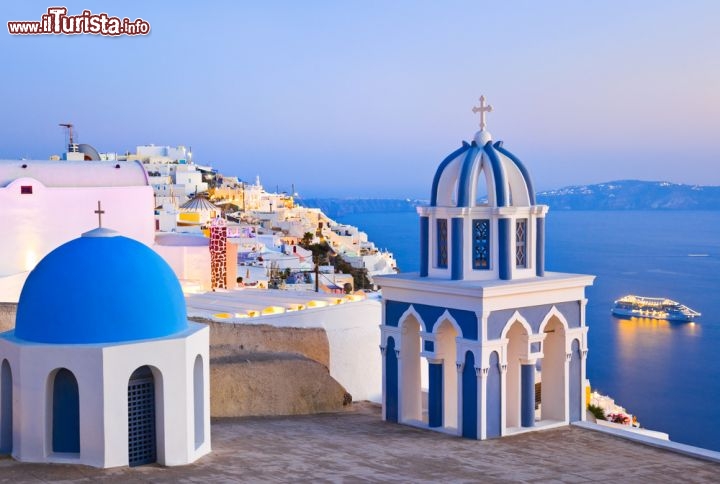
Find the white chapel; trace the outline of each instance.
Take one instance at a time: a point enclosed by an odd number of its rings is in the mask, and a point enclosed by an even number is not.
[[[169,466],[187,464],[210,452],[209,357],[209,329],[204,325],[188,322],[182,289],[170,266],[147,245],[100,226],[52,250],[30,271],[19,298],[15,330],[0,334],[0,452],[23,462],[83,464],[98,467],[132,466],[155,462]]]

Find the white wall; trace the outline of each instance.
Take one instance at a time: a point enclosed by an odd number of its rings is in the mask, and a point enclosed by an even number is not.
[[[198,283],[202,289],[208,291],[212,289],[211,284],[211,258],[208,245],[167,245],[155,244],[152,247],[171,267],[181,283],[186,282]],[[201,237],[199,236],[192,236],[193,240]],[[206,241],[209,239],[201,238]]]
[[[11,366],[13,381],[13,456],[23,462],[49,462],[82,464],[98,467],[124,466],[128,464],[128,429],[127,386],[130,375],[139,367],[147,365],[162,372],[162,407],[156,407],[158,440],[158,463],[166,465],[185,465],[210,452],[209,357],[209,327],[192,322],[189,330],[170,337],[127,344],[87,345],[55,345],[28,343],[15,339],[11,331],[0,335],[0,360],[7,358]],[[78,383],[80,403],[80,455],[52,454],[51,411],[48,378],[52,371],[64,367],[73,373]],[[193,365],[198,353],[202,357],[204,364],[204,435],[202,445],[196,447],[194,430]]]
[[[354,400],[368,400],[381,403],[382,369],[381,355],[379,350],[381,315],[382,306],[379,300],[367,299],[361,301],[320,308],[289,312],[281,314],[265,316],[253,319],[252,324],[266,324],[278,327],[313,328],[324,328],[328,337],[330,352],[330,375],[342,385],[352,396]]]
[[[0,240],[0,279],[31,270],[47,254],[60,245],[78,237],[84,232],[98,227],[97,202],[101,200],[103,209],[102,226],[117,230],[120,234],[137,240],[149,246],[153,244],[154,236],[153,192],[151,186],[99,187],[86,186],[58,187],[47,187],[37,180],[30,178],[19,178],[0,189],[0,206],[2,206],[3,236]],[[10,289],[0,294],[0,301],[16,303],[20,294]],[[32,194],[21,194],[22,186],[32,186]]]

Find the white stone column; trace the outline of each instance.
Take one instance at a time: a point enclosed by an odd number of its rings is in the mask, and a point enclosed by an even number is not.
[[[476,368],[476,373],[478,377],[478,383],[477,387],[478,395],[478,439],[483,440],[487,439],[487,382],[489,371],[489,367],[483,367],[481,368]]]

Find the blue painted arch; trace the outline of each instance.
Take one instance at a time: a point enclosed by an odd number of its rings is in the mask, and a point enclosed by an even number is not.
[[[8,360],[4,359],[0,366],[0,454],[11,454],[13,443],[13,390],[12,371]]]
[[[501,377],[500,362],[498,352],[494,351],[489,356],[489,366],[486,386],[486,438],[501,437],[502,411],[502,398]]]
[[[51,386],[52,390],[52,452],[59,453],[80,453],[80,412],[78,383],[73,373],[67,369],[61,368],[51,374],[52,382]]]
[[[506,174],[501,162],[490,141],[484,146],[484,151],[487,155],[491,165],[493,174],[495,193],[497,207],[505,207],[509,205],[509,195],[505,189],[506,185]]]
[[[438,190],[440,181],[443,173],[450,163],[460,156],[466,151],[470,149],[471,145],[463,140],[462,146],[446,157],[437,168],[433,181],[431,192],[431,197],[430,206],[437,207]]]
[[[475,178],[473,175],[476,173],[475,166],[481,164],[481,157],[477,156],[480,150],[476,145],[473,141],[471,149],[467,151],[466,155],[461,168],[458,183],[457,207],[468,207],[474,204],[474,200],[469,199],[472,191],[472,186],[475,182]]]
[[[385,413],[385,420],[397,423],[399,412],[399,401],[398,396],[399,390],[398,386],[399,382],[398,373],[398,358],[397,360],[395,341],[393,337],[389,337],[385,351]]]
[[[492,146],[498,151],[504,155],[512,161],[521,173],[524,179],[528,192],[528,200],[530,201],[530,205],[536,205],[536,198],[531,177],[530,176],[529,172],[523,163],[512,153],[502,147],[503,143],[502,141],[498,141]]]
[[[435,331],[435,326],[442,321],[443,314],[447,311],[448,313],[457,324],[458,328],[458,332],[463,338],[478,341],[478,319],[476,314],[471,311],[399,301],[387,300],[385,303],[385,323],[387,326],[398,327],[403,320],[405,314],[411,306],[420,317],[419,321],[421,327],[421,331],[431,333]]]
[[[478,389],[477,382],[477,377],[475,371],[475,359],[472,351],[467,351],[465,355],[464,365],[462,375],[462,436],[468,438],[477,439],[478,404],[477,393]]]

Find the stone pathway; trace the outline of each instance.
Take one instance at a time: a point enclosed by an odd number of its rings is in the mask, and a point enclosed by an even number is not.
[[[190,466],[169,468],[150,466],[101,470],[81,466],[20,464],[8,458],[0,458],[0,482],[194,482],[201,483],[256,482],[569,482],[655,483],[660,482],[720,482],[720,465],[645,446],[611,436],[574,427],[567,427],[481,442],[468,440],[383,422],[375,405],[361,404],[346,412],[308,416],[216,419],[212,426],[213,453]]]

